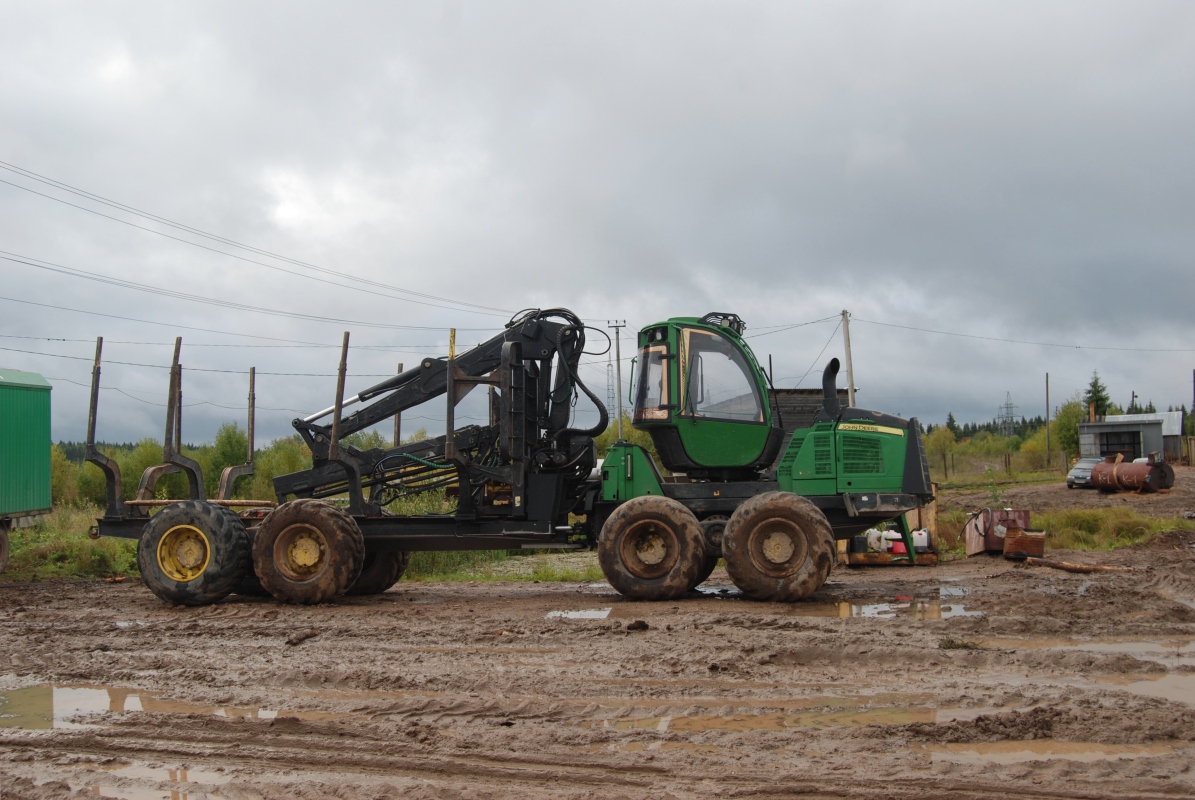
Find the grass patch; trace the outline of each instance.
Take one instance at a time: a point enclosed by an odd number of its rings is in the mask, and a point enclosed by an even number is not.
[[[936,540],[939,553],[965,553],[965,543],[962,533],[969,514],[960,509],[949,509],[947,510],[939,510],[937,517]]]
[[[524,581],[557,582],[592,582],[606,579],[597,564],[595,555],[587,551],[539,551],[512,550],[498,551],[419,552],[412,554],[411,563],[402,580],[419,581]]]
[[[990,477],[986,472],[982,473],[951,474],[949,478],[944,480],[936,478],[934,480],[942,491],[971,491],[987,489],[993,482],[998,487],[1012,487],[1024,485],[1036,485],[1062,482],[1064,477],[1063,473],[1054,472],[1015,472],[1010,476],[1004,472],[995,472]]]
[[[980,643],[971,641],[958,640],[948,636],[939,639],[939,648],[945,650],[981,650],[985,649]]]
[[[1160,532],[1195,529],[1195,523],[1178,517],[1162,518],[1141,516],[1129,508],[1102,508],[1098,509],[1077,509],[1046,512],[1032,512],[1032,528],[1046,531],[1046,545],[1048,549],[1107,550],[1145,542]],[[940,553],[965,553],[965,542],[961,534],[969,514],[959,508],[939,512],[937,519],[937,537]]]
[[[1103,509],[1082,509],[1037,513],[1033,517],[1033,527],[1047,530],[1047,546],[1053,549],[1106,550],[1141,543],[1164,531],[1195,529],[1195,523],[1178,517],[1167,518],[1145,517],[1128,508],[1107,508]]]
[[[136,541],[112,538],[90,539],[86,532],[103,512],[97,505],[59,505],[52,513],[39,518],[36,525],[10,532],[10,557],[8,566],[0,580],[15,582],[62,578],[99,578],[139,575],[136,559]],[[403,581],[525,581],[560,582],[602,581],[604,577],[592,553],[568,551],[495,550],[491,551],[414,552]]]
[[[591,582],[606,581],[605,575],[597,564],[595,559],[593,564],[574,565],[556,560],[541,555],[536,557],[536,562],[530,576],[531,580],[545,582]]]
[[[431,552],[423,551],[411,553],[410,562],[403,576],[403,580],[412,581],[486,580],[485,576],[493,571],[493,566],[511,557],[509,551],[499,550],[497,551],[439,551]]]
[[[88,578],[138,575],[135,541],[109,538],[93,540],[87,536],[87,530],[102,513],[100,507],[88,505],[64,505],[56,507],[50,514],[40,517],[36,525],[10,532],[10,561],[2,579],[10,581],[26,581],[56,578]]]

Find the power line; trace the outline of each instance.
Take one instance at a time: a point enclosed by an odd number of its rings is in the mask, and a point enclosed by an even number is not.
[[[187,342],[187,348],[205,347],[226,348],[285,349],[299,349],[318,348],[339,349],[341,345],[303,342],[282,345],[226,343],[205,343]],[[416,346],[354,345],[354,350],[363,350],[387,352],[427,352],[429,348]],[[46,337],[0,334],[0,338],[71,343],[93,343],[95,339],[85,339],[54,337]],[[174,346],[174,341],[151,342],[104,339],[106,345],[158,346]]]
[[[743,338],[756,338],[797,328],[840,318],[839,315],[806,322],[775,326],[764,326],[758,330],[764,330],[767,332],[754,334]],[[774,330],[767,330],[767,328],[774,328]]]
[[[0,300],[56,310],[90,315],[130,322],[153,325],[172,328],[240,337],[307,345],[321,347],[328,346],[322,343],[314,343],[297,340],[205,328],[174,323],[161,322],[141,319],[89,310],[80,309],[0,296]],[[445,330],[438,328],[432,329],[428,330]],[[339,344],[331,347],[340,348]]]
[[[39,356],[81,361],[94,361],[91,357],[75,356],[4,347],[0,347],[0,351],[14,352]],[[264,375],[294,377],[336,377],[336,373],[302,373],[270,372],[258,370],[257,375]],[[167,370],[173,369],[171,366],[111,360],[105,360],[103,364],[110,364]],[[228,374],[248,374],[248,370],[235,370],[195,367],[187,366],[187,372],[198,372]],[[354,378],[375,377],[393,377],[393,373],[382,373],[380,374],[354,374],[349,376]]]
[[[869,324],[920,332],[997,342],[1021,344],[1070,349],[1129,352],[1195,352],[1195,348],[1133,348],[1081,345],[1010,339],[920,328],[916,327],[868,320],[852,316],[852,320]]]
[[[446,330],[447,327],[415,326],[368,322],[315,315],[305,313],[263,308],[231,301],[205,297],[107,276],[61,265],[35,258],[0,250],[0,259],[69,276],[166,297],[236,310],[289,318],[345,325],[355,325],[365,327],[408,330]],[[457,328],[458,331],[489,331],[493,328]]]
[[[129,398],[145,404],[163,408],[167,407],[165,403],[159,403],[141,398],[118,387],[110,386],[100,386],[101,390],[108,391],[114,391]],[[194,402],[184,402],[184,408],[207,405],[223,409],[242,411],[246,408],[242,405],[226,405],[210,401],[198,401]],[[256,405],[256,410],[263,411],[276,411],[300,414],[309,413],[305,410],[279,407],[271,407]],[[44,376],[47,380],[64,382],[90,389],[90,384],[62,377]],[[413,415],[404,414],[404,419],[416,419],[434,422],[442,422],[442,419],[423,415]],[[483,418],[469,415],[462,415],[458,413],[455,418],[479,421],[487,421]]]
[[[811,365],[798,381],[794,388],[799,387],[805,378],[813,370],[820,360],[825,351],[833,340],[841,326],[841,317],[839,323],[831,334],[826,343],[811,364]],[[780,380],[786,380],[784,377]]]
[[[118,387],[110,386],[100,386],[101,390],[108,391],[113,391],[145,404],[166,408],[166,403],[159,403],[144,399],[128,392]],[[225,405],[211,401],[198,401],[194,402],[184,402],[184,408],[204,405],[208,405],[224,409],[239,410],[244,410],[244,405],[237,406]],[[274,407],[255,405],[255,410],[274,411],[282,411],[301,414],[308,412],[297,409]],[[90,384],[61,377],[44,376],[47,380],[64,382],[90,389]]]
[[[452,306],[442,306],[401,297],[394,298],[409,302],[452,310],[476,309],[473,313],[507,316],[514,312],[503,309],[451,299],[414,291],[332,270],[238,242],[164,218],[71,186],[5,162],[0,162],[0,168],[104,205],[217,242],[276,259],[322,273],[383,289],[453,304]],[[367,291],[358,287],[324,280],[214,248],[129,222],[15,183],[0,179],[1,183],[104,218],[189,245],[292,275],[360,291]]]

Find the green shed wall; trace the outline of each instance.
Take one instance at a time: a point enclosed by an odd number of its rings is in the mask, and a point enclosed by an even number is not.
[[[51,470],[50,389],[0,384],[0,516],[13,516],[32,511],[41,511],[51,507]]]

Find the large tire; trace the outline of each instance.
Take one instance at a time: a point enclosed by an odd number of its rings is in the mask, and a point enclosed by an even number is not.
[[[9,558],[10,546],[8,532],[8,522],[4,520],[0,520],[0,573],[4,572]]]
[[[675,500],[658,496],[642,496],[631,500],[618,507],[604,523],[599,539],[598,556],[600,565],[609,582],[615,589],[628,598],[647,600],[669,600],[683,596],[692,588],[706,557],[704,542],[699,524],[690,510]]]
[[[714,515],[701,521],[700,524],[706,548],[706,557],[694,583],[693,588],[700,585],[706,581],[712,573],[722,555],[721,542],[724,533],[728,518],[722,515]]]
[[[360,575],[364,557],[364,538],[357,523],[348,513],[321,500],[299,499],[278,506],[263,521],[257,531],[253,545],[253,567],[263,588],[280,601],[298,604],[314,604],[328,601],[345,593]]]
[[[238,516],[225,507],[201,501],[189,500],[164,507],[146,523],[138,543],[137,558],[142,581],[157,597],[168,602],[195,606],[213,603],[234,592],[249,569],[249,547],[247,534]]]
[[[735,584],[746,596],[757,600],[791,602],[810,596],[823,585],[833,567],[836,551],[832,530],[824,514],[808,499],[786,492],[770,492],[753,497],[739,506],[731,517],[722,540],[723,555],[728,573]]]
[[[382,594],[398,582],[409,563],[409,553],[402,551],[374,551],[365,553],[362,569],[360,575],[347,591],[348,595],[358,596]]]

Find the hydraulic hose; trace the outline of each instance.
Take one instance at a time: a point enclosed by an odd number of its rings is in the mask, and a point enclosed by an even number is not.
[[[609,413],[603,402],[590,390],[580,378],[577,372],[576,365],[571,358],[566,360],[562,357],[562,362],[566,365],[569,375],[575,383],[595,405],[599,412],[599,421],[594,427],[587,429],[564,428],[557,436],[568,436],[577,435],[591,437],[596,437],[605,431],[609,424]],[[584,324],[577,318],[570,313],[568,316],[578,334],[578,340],[575,353],[578,362],[584,347]],[[557,337],[557,352],[561,352],[563,336],[567,328],[562,328]]]

